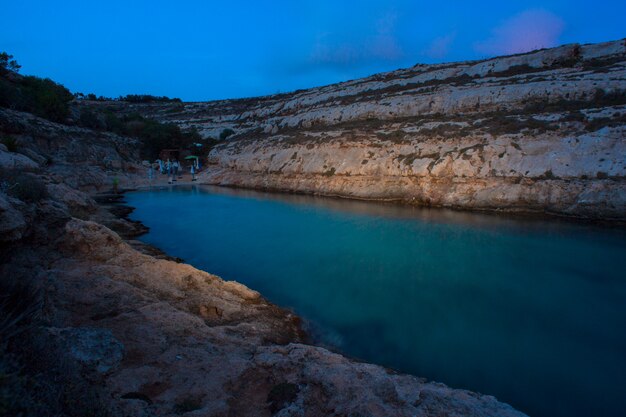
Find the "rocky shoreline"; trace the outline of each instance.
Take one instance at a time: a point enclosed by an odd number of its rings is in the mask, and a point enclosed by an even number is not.
[[[97,201],[109,205],[119,198],[97,194],[110,189],[113,179],[118,179],[120,188],[133,188],[146,184],[131,139],[94,137],[88,130],[58,125],[17,112],[0,110],[0,121],[22,124],[17,153],[0,146],[3,189],[0,193],[0,284],[7,289],[8,299],[30,300],[9,333],[2,333],[2,369],[9,369],[0,397],[0,406],[10,410],[28,410],[36,415],[161,416],[179,415],[200,416],[430,416],[447,415],[480,416],[520,416],[524,415],[491,396],[453,388],[409,375],[398,374],[379,366],[357,362],[305,342],[298,317],[266,301],[259,293],[235,282],[230,282],[167,257],[134,240],[146,228],[124,219],[127,208],[105,209]]]
[[[135,250],[117,234],[98,223],[74,218],[68,220],[52,246],[29,253],[16,254],[10,265],[2,265],[4,274],[36,265],[45,278],[47,306],[52,312],[46,328],[52,343],[68,350],[64,353],[80,365],[80,373],[101,386],[115,415],[141,416],[182,414],[216,416],[239,415],[373,415],[480,415],[522,415],[491,397],[453,389],[414,377],[394,374],[381,367],[351,361],[324,349],[302,344],[297,318],[268,303],[257,293],[235,282],[228,282],[184,264],[158,259]]]
[[[543,209],[495,207],[483,208],[468,208],[464,206],[453,206],[425,204],[400,198],[366,197],[321,192],[316,190],[298,190],[286,188],[262,186],[256,187],[247,185],[215,183],[201,180],[200,182],[191,185],[255,191],[280,195],[286,194],[319,197],[333,199],[396,205],[407,207],[416,207],[452,210],[461,212],[501,216],[516,219],[545,220],[569,222],[575,224],[584,224],[611,227],[626,227],[626,220],[619,218],[588,217]]]
[[[0,409],[41,416],[81,415],[145,417],[178,415],[201,416],[524,416],[493,397],[458,389],[350,359],[308,342],[296,315],[268,302],[257,291],[197,269],[135,239],[147,228],[126,218],[132,209],[117,204],[121,197],[109,192],[113,184],[129,190],[148,184],[137,140],[107,131],[55,123],[27,113],[0,108],[0,133],[12,135],[11,148],[0,144],[0,283],[7,296],[2,298],[0,375],[9,383],[0,390]],[[619,222],[626,220],[625,114],[626,41],[622,40],[594,45],[574,45],[483,61],[415,67],[344,83],[270,97],[202,103],[132,104],[120,102],[78,102],[75,106],[121,114],[133,112],[184,127],[196,127],[205,137],[232,128],[234,135],[211,150],[208,168],[197,183],[473,210],[556,215],[569,218]]]

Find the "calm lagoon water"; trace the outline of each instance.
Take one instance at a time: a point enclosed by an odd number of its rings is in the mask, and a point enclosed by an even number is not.
[[[514,219],[497,216],[303,196],[282,195],[208,187],[192,187],[128,193],[127,202],[138,209],[131,215],[152,229],[141,239],[210,272],[245,284],[279,305],[291,308],[308,322],[312,334],[321,342],[347,355],[459,387],[490,394],[532,416],[623,416],[626,408],[626,229],[574,224],[567,222]]]

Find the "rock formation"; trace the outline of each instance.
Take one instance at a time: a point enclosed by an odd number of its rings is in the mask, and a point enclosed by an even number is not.
[[[0,144],[0,282],[31,283],[42,293],[42,307],[26,340],[35,357],[44,356],[55,377],[68,382],[51,401],[85,399],[92,388],[112,415],[139,416],[190,415],[201,416],[356,416],[522,416],[516,410],[490,396],[468,392],[352,360],[307,343],[296,317],[244,286],[198,270],[131,239],[146,229],[123,218],[129,209],[110,205],[120,200],[116,195],[96,196],[92,193],[110,189],[114,179],[124,188],[145,183],[136,140],[109,133],[53,123],[25,113],[0,108],[0,132],[16,138],[17,151]],[[216,137],[226,128],[236,133],[212,150],[203,183],[387,200],[469,209],[548,212],[562,215],[619,220],[626,219],[626,142],[624,137],[626,114],[626,45],[624,40],[594,45],[574,45],[482,61],[414,67],[329,86],[266,97],[201,103],[166,103],[150,104],[106,103],[106,108],[197,128],[206,137]],[[86,102],[74,106],[102,106]]]
[[[573,45],[480,61],[433,65],[421,65],[339,84],[254,99],[163,105],[135,105],[123,111],[138,111],[150,117],[199,129],[204,136],[217,137],[224,128],[233,129],[236,133],[210,153],[211,170],[200,180],[205,183],[370,199],[398,200],[416,204],[467,209],[542,212],[569,216],[620,220],[626,219],[626,140],[626,42],[622,40],[600,44]]]
[[[117,201],[115,195],[102,197],[86,193],[110,189],[113,176],[119,178],[126,186],[141,183],[133,139],[48,122],[30,115],[3,109],[0,113],[0,127],[17,137],[18,153],[0,148],[0,285],[26,283],[36,288],[42,303],[35,303],[38,313],[21,325],[19,342],[12,334],[0,347],[30,355],[25,367],[3,374],[4,381],[17,387],[0,390],[0,410],[11,401],[20,401],[37,415],[54,415],[71,407],[75,415],[156,416],[183,415],[206,416],[416,416],[520,416],[524,415],[492,397],[397,373],[379,366],[356,362],[306,342],[296,316],[264,300],[260,294],[235,282],[229,282],[185,264],[150,255],[151,251],[119,236],[136,236],[137,226],[114,216],[96,201]],[[19,373],[30,370],[38,375],[30,390]],[[0,366],[9,366],[0,355]]]

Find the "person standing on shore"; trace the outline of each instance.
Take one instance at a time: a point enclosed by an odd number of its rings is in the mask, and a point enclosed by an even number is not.
[[[175,182],[178,176],[180,165],[178,161],[179,160],[174,160],[173,164],[174,172],[174,180]]]
[[[195,166],[196,165],[192,164],[190,169],[192,178],[192,181],[196,181],[195,174]]]
[[[116,176],[114,176],[112,182],[113,187],[113,191],[116,195],[119,191],[119,178]]]

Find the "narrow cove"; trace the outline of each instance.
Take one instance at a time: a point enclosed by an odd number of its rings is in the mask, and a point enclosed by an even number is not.
[[[626,256],[626,234],[625,230],[557,221],[512,219],[507,217],[304,196],[270,194],[210,187],[179,187],[129,193],[126,201],[137,210],[130,216],[151,228],[141,239],[199,268],[253,288],[278,305],[291,308],[309,324],[309,330],[320,342],[347,355],[443,383],[492,395],[533,416],[618,415],[625,408],[626,366],[626,280],[623,267]]]

